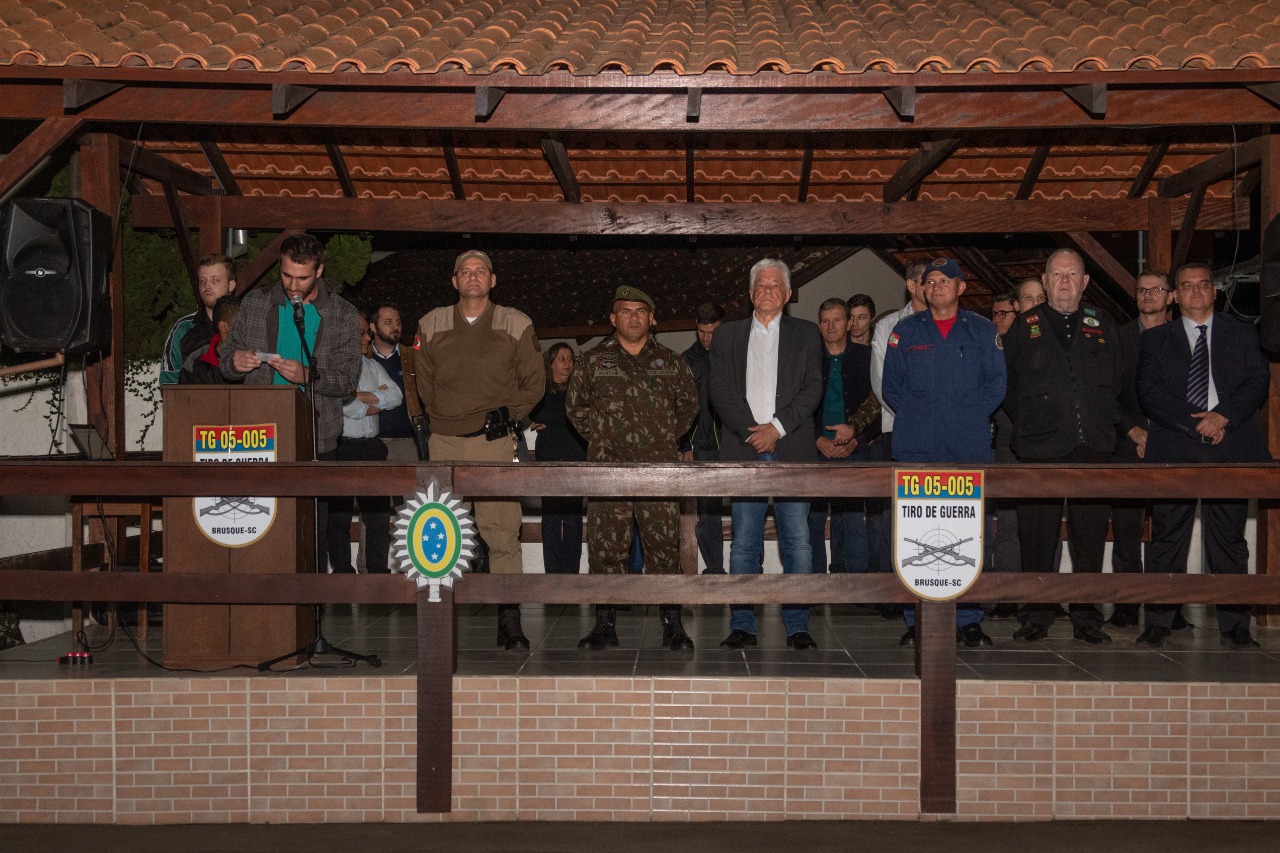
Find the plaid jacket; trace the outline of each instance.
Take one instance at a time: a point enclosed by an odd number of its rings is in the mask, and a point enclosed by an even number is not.
[[[335,450],[342,431],[342,405],[355,395],[361,364],[359,315],[352,305],[337,295],[330,283],[322,278],[316,282],[317,294],[314,302],[321,320],[314,347],[314,366],[311,372],[311,387],[315,398],[318,451],[323,453]],[[240,373],[234,368],[233,357],[236,350],[276,352],[279,329],[278,307],[288,304],[282,287],[274,285],[254,289],[245,296],[221,356],[221,368],[225,377],[235,380],[243,377],[246,384],[257,385],[273,384],[275,374],[273,369],[265,364],[247,374]]]

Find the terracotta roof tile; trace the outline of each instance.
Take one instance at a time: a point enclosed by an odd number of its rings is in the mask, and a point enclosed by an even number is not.
[[[208,68],[306,69],[321,74],[355,66],[368,74],[402,70],[425,74],[456,66],[477,74],[509,67],[530,75],[560,69],[586,75],[614,69],[637,75],[664,68],[692,74],[719,68],[742,75],[769,69],[801,73],[823,69],[851,75],[869,70],[941,72],[1099,69],[1280,67],[1280,10],[1272,0],[1187,0],[1183,2],[1128,0],[1075,0],[1066,4],[1044,0],[1019,6],[987,0],[940,0],[932,4],[903,0],[860,3],[849,0],[757,0],[747,4],[725,0],[369,0],[190,0],[164,4],[103,0],[0,0],[0,64],[35,62],[52,66],[81,61],[104,67],[135,63],[160,69],[191,63]]]

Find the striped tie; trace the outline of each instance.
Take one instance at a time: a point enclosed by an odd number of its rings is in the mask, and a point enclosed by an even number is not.
[[[1187,400],[1198,411],[1208,411],[1209,363],[1208,345],[1206,335],[1207,325],[1197,325],[1198,336],[1193,349],[1188,385]]]

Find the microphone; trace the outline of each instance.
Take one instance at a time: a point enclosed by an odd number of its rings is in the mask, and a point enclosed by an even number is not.
[[[303,298],[300,294],[294,293],[289,296],[289,301],[293,307],[295,323],[301,328],[304,324],[304,317]]]

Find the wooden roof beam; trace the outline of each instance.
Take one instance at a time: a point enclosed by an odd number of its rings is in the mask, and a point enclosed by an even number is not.
[[[441,131],[440,140],[442,151],[450,181],[452,192],[456,201],[465,199],[465,190],[457,156],[455,144],[451,133],[447,131]]]
[[[921,183],[930,174],[958,148],[961,142],[958,137],[924,142],[920,146],[885,184],[883,198],[885,202],[895,202],[910,195]]]
[[[901,121],[914,121],[916,114],[916,86],[899,86],[883,89],[884,96]]]
[[[196,304],[200,305],[199,294],[197,258],[189,237],[189,230],[184,217],[177,190],[172,184],[167,183],[163,185],[165,201],[176,231],[176,238],[182,258],[188,274],[190,283]]]
[[[981,277],[987,284],[989,289],[992,294],[1004,291],[1013,291],[1014,283],[1011,278],[980,249],[973,247],[951,247],[951,249],[961,261]]]
[[[344,197],[355,198],[356,193],[351,176],[338,144],[334,143],[326,143],[325,148],[337,179],[342,189]]]
[[[1088,232],[1078,231],[1070,231],[1065,234],[1076,248],[1097,265],[1109,278],[1115,282],[1131,297],[1136,298],[1136,277],[1130,272]]]
[[[1145,193],[1169,147],[1168,142],[1162,142],[1154,145],[1145,160],[1128,193],[1128,197],[1132,199],[1141,198]]]
[[[1044,145],[1036,148],[1030,160],[1015,197],[1019,200],[1029,199],[1050,152],[1050,146]]]
[[[1201,185],[1208,185],[1232,176],[1260,164],[1267,149],[1267,135],[1261,135],[1231,148],[1205,161],[1162,180],[1159,184],[1159,196],[1165,198],[1177,197],[1191,192]]]
[[[204,221],[204,206],[218,202],[225,227],[270,230],[289,228],[342,231],[534,234],[554,235],[677,236],[803,235],[823,236],[973,233],[1062,233],[1075,230],[1136,232],[1148,228],[1148,200],[952,200],[886,204],[879,202],[825,202],[819,205],[789,202],[761,203],[651,202],[647,203],[466,201],[412,199],[184,196],[180,200],[189,221]],[[133,222],[137,228],[173,228],[162,198],[148,196],[134,199]]]
[[[44,163],[58,148],[75,134],[84,124],[82,119],[69,117],[53,117],[45,120],[0,160],[0,199],[5,199]]]
[[[272,84],[271,106],[273,119],[278,120],[286,119],[305,102],[318,92],[318,88],[293,84]]]
[[[565,147],[560,141],[552,138],[544,138],[541,143],[543,152],[561,188],[566,201],[576,203],[581,201],[580,187]]]
[[[1099,119],[1105,118],[1107,109],[1106,103],[1107,87],[1106,83],[1086,83],[1063,88],[1063,92],[1082,107],[1092,118]]]
[[[71,78],[63,81],[63,110],[67,113],[74,113],[110,95],[124,87],[125,83],[85,79]]]
[[[224,156],[216,142],[206,140],[199,143],[200,147],[214,174],[224,195],[241,195],[238,183],[227,163]]]
[[[120,144],[120,162],[131,173],[136,172],[182,192],[200,196],[211,195],[215,193],[209,178],[178,163],[149,150],[123,140]]]

